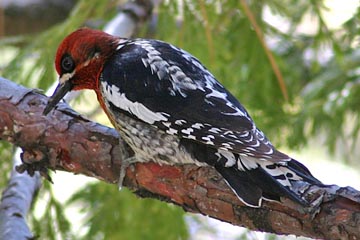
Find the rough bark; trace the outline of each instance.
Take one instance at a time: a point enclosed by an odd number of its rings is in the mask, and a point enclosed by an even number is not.
[[[250,229],[280,234],[292,234],[314,238],[333,239],[360,239],[360,193],[351,187],[341,188],[334,185],[326,187],[308,186],[304,191],[304,197],[313,202],[313,208],[305,209],[286,199],[281,203],[273,202],[265,202],[261,208],[257,209],[244,206],[227,186],[222,179],[212,168],[198,167],[194,165],[176,166],[160,166],[154,163],[138,163],[128,168],[125,180],[125,186],[131,189],[139,196],[155,198],[164,201],[171,202],[180,206],[186,211],[200,213],[236,225],[246,227]],[[46,167],[56,170],[62,170],[94,177],[103,181],[115,184],[119,176],[120,165],[123,158],[132,154],[131,151],[121,139],[115,130],[98,124],[82,117],[72,110],[65,104],[60,104],[57,109],[45,117],[41,114],[48,99],[36,91],[22,87],[0,77],[0,138],[21,147],[23,151],[23,161],[39,169]]]

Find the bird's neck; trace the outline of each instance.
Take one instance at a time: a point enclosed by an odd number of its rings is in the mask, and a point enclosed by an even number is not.
[[[107,108],[102,95],[100,87],[96,87],[98,88],[94,88],[94,90],[97,96],[98,101],[101,107],[107,116],[114,127],[116,126],[116,122],[113,115],[110,113],[108,108]]]

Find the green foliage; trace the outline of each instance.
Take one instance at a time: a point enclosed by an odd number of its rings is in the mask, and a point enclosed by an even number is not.
[[[172,205],[152,199],[139,199],[132,193],[125,189],[119,192],[117,188],[112,185],[101,183],[97,183],[88,185],[83,189],[76,193],[70,200],[68,204],[75,205],[80,208],[82,213],[86,214],[85,226],[90,229],[82,239],[169,239],[187,239],[188,231],[183,217],[184,213],[182,209]]]
[[[360,52],[357,50],[344,55],[339,63],[335,58],[330,61],[326,67],[322,67],[319,72],[307,86],[302,90],[302,94],[305,108],[304,107],[296,119],[296,124],[304,125],[311,123],[310,131],[311,135],[317,135],[325,133],[327,137],[326,141],[329,147],[333,150],[337,141],[343,138],[347,140],[347,144],[355,148],[360,126],[359,115],[360,97],[360,84],[359,73],[357,69],[360,64]],[[334,126],[338,126],[337,130]]]
[[[35,236],[37,236],[41,239],[55,240],[56,239],[75,239],[71,232],[71,224],[65,215],[62,203],[57,200],[54,196],[49,182],[44,181],[44,186],[38,194],[37,200],[34,209],[40,212],[39,214],[33,213],[29,215],[29,221],[32,226],[32,230]]]
[[[11,144],[7,142],[3,141],[0,141],[0,154],[1,158],[0,171],[6,174],[2,174],[2,177],[0,177],[0,186],[6,186],[6,185],[12,169],[12,156],[13,152],[12,149],[13,149]]]

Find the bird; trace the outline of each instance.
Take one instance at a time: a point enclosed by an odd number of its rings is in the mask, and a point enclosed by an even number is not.
[[[322,184],[303,164],[276,149],[261,130],[257,128],[254,122],[245,108],[211,73],[198,59],[186,51],[171,44],[156,39],[124,38],[110,35],[102,31],[88,28],[80,28],[64,38],[57,50],[55,60],[55,67],[59,77],[59,83],[44,110],[44,115],[48,114],[69,91],[87,89],[94,90],[100,105],[117,131],[134,152],[134,156],[125,159],[121,168],[119,182],[121,187],[127,166],[137,162],[154,162],[159,164],[174,165],[194,164],[200,166],[210,166],[220,174],[230,188],[245,206],[256,208],[261,207],[264,200],[281,202],[281,198],[287,198],[302,206],[310,205],[294,188],[295,184],[300,182],[305,184],[318,185]]]

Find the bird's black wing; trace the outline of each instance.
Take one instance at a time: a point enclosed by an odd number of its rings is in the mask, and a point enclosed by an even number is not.
[[[183,50],[162,42],[154,40],[133,40],[125,43],[119,47],[117,52],[105,67],[102,75],[107,85],[102,88],[107,89],[108,99],[113,100],[113,104],[122,110],[170,134],[225,150],[244,155],[276,161],[288,160],[289,156],[276,151],[261,131],[257,129],[250,116],[244,108],[214,77],[198,60]]]

